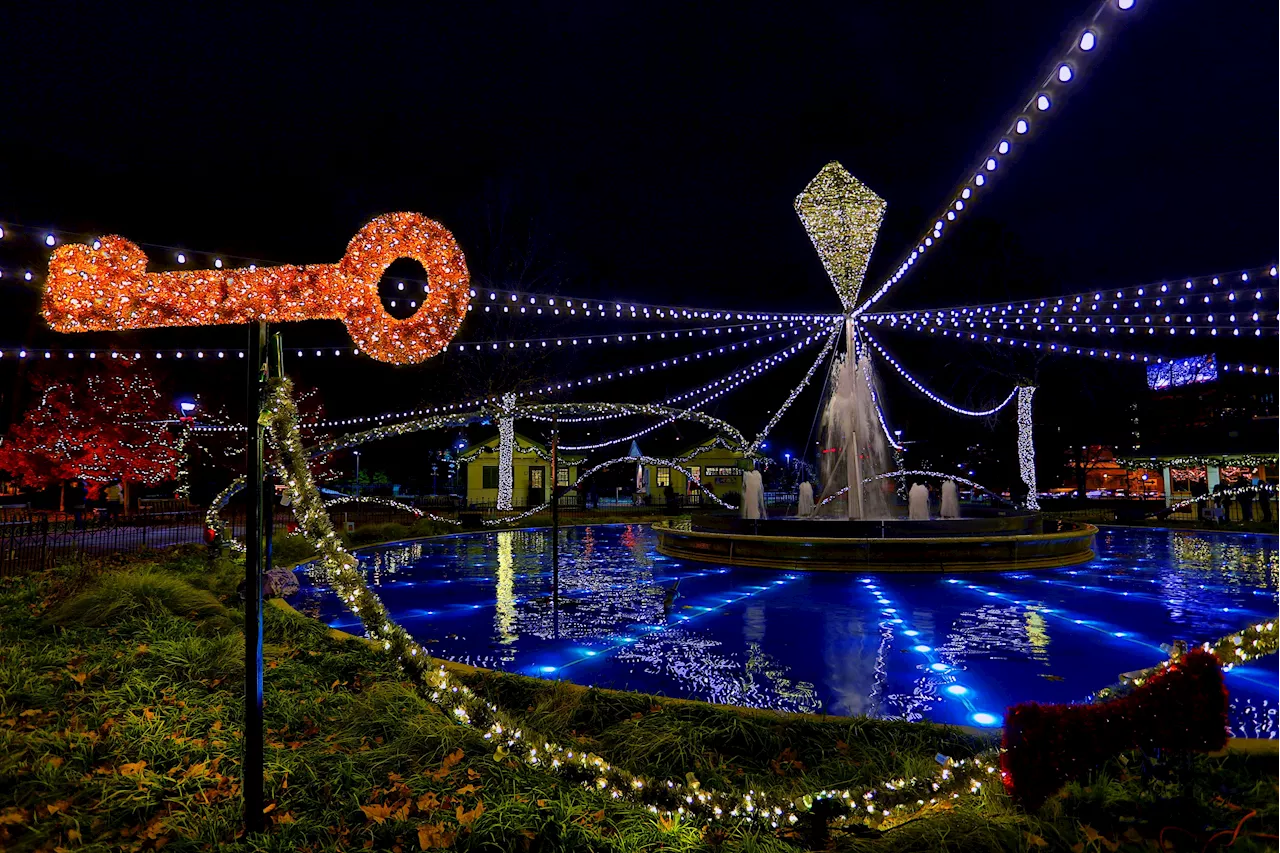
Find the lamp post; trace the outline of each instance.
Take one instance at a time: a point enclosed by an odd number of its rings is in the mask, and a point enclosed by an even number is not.
[[[354,451],[355,461],[355,492],[358,497],[360,493],[360,458],[361,454],[359,450]]]

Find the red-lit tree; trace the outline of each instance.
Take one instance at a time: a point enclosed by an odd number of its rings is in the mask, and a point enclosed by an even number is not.
[[[88,371],[73,378],[39,374],[32,379],[36,402],[9,431],[0,447],[0,469],[8,471],[19,484],[37,489],[75,478],[84,480],[92,493],[111,480],[152,484],[176,477],[179,455],[176,438],[164,423],[173,416],[148,370],[132,361],[119,358],[98,362]]]

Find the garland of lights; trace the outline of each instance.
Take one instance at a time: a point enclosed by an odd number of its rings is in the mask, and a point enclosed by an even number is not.
[[[891,447],[900,466],[899,454],[905,451],[906,447],[896,441],[888,425],[871,377],[869,359],[861,371],[862,375],[879,422],[887,442]]]
[[[769,335],[657,361],[575,380],[567,380],[540,388],[516,393],[517,398],[545,394],[582,387],[653,371],[737,351],[751,346],[800,335],[815,328],[826,327],[828,320],[820,323],[813,323],[792,331],[784,331]],[[321,427],[338,427],[379,421],[447,413],[499,402],[497,397],[485,397],[451,404],[393,413],[384,413],[379,415],[319,422],[314,426]]]
[[[1120,466],[1131,469],[1150,469],[1154,467],[1193,468],[1239,466],[1253,468],[1268,466],[1276,467],[1279,457],[1275,454],[1264,455],[1252,454],[1238,454],[1229,456],[1181,456],[1164,460],[1151,457],[1146,459],[1134,457],[1116,458],[1115,463]]]
[[[407,512],[418,518],[425,518],[432,521],[454,525],[460,525],[461,521],[421,510],[408,504],[389,498],[374,496],[358,496],[346,495],[326,500],[323,504],[326,509],[333,506],[355,503],[371,505],[384,506]]]
[[[343,321],[358,348],[381,361],[399,364],[422,362],[440,352],[453,337],[466,313],[469,276],[463,255],[452,234],[439,223],[418,214],[400,212],[374,218],[353,237],[342,260],[336,264],[146,273],[147,257],[140,247],[119,236],[106,236],[87,244],[66,244],[52,252],[41,307],[48,325],[59,332],[116,331],[124,329],[334,319]],[[408,257],[421,263],[432,285],[422,308],[408,318],[396,319],[384,311],[377,289],[382,275],[395,260]]]
[[[1028,509],[1035,511],[1039,510],[1035,462],[1035,452],[1033,436],[1032,401],[1036,388],[1030,385],[1019,385],[1017,389],[1017,423],[1018,427],[1017,446],[1020,476],[1027,489],[1026,505]]]
[[[658,401],[655,405],[670,405],[684,401],[740,379],[744,381],[754,378],[771,368],[787,360],[818,339],[818,336],[810,336],[800,341],[734,372],[718,378],[701,386]],[[606,414],[590,416],[568,417],[558,419],[560,423],[592,423],[610,420],[626,416],[621,414]],[[527,416],[534,420],[551,421],[549,416],[533,416],[522,413],[522,417]]]
[[[341,544],[307,467],[308,452],[302,446],[288,379],[270,382],[263,415],[281,459],[281,472],[303,535],[316,547],[325,578],[346,605],[360,619],[370,639],[395,656],[406,673],[420,686],[427,697],[459,724],[477,728],[496,748],[495,755],[523,761],[529,766],[555,773],[617,801],[627,801],[669,820],[678,816],[706,821],[777,827],[796,823],[817,801],[829,801],[837,808],[834,817],[873,826],[886,826],[920,808],[927,796],[930,803],[980,791],[984,782],[997,772],[992,753],[957,761],[940,756],[941,769],[936,777],[889,780],[862,790],[823,790],[795,799],[772,797],[764,792],[720,792],[703,790],[697,781],[647,780],[607,762],[599,756],[552,743],[515,725],[497,706],[480,698],[467,685],[457,683],[443,665],[434,667],[426,650],[393,620],[378,596],[370,589],[360,573],[356,559]]]
[[[1246,494],[1252,494],[1256,496],[1259,492],[1266,494],[1275,492],[1275,487],[1269,484],[1259,484],[1226,488],[1203,495],[1182,500],[1167,507],[1162,512],[1170,513],[1179,511],[1193,504],[1210,502],[1224,498],[1237,497]]]
[[[811,338],[805,341],[803,345],[793,345],[788,353],[781,357],[771,356],[742,371],[708,384],[712,386],[724,383],[722,388],[694,402],[687,404],[684,411],[693,411],[734,390],[749,381],[761,375],[772,367],[815,339]],[[564,450],[594,450],[632,441],[675,422],[676,417],[670,417],[629,435],[587,445],[562,445]],[[812,373],[808,374],[798,389],[803,389],[807,384]],[[793,399],[794,394],[786,403],[781,411],[785,411]],[[691,395],[685,393],[673,399],[682,399]],[[815,365],[821,362],[825,355],[825,351],[819,357]],[[617,416],[602,416],[598,419],[612,418]],[[753,445],[751,452],[756,451]],[[741,374],[741,378],[733,378]],[[575,421],[587,420],[579,418]],[[776,422],[776,418],[769,426]]]
[[[903,478],[899,484],[899,495],[908,477],[934,477],[944,480],[950,480],[961,483],[990,495],[1000,501],[1006,501],[1002,495],[989,489],[974,481],[953,474],[934,471],[920,470],[897,470],[862,479],[863,485],[879,480],[893,478]],[[822,500],[815,505],[815,509],[822,506],[844,495],[849,491],[849,487],[845,486]]]
[[[883,358],[887,360],[904,379],[927,397],[945,408],[958,414],[975,417],[984,417],[997,413],[1010,403],[1017,395],[1016,387],[1002,402],[989,409],[983,410],[970,410],[957,407],[930,391],[910,374],[873,338],[864,326],[860,331],[860,337],[865,338]]]
[[[489,340],[479,342],[471,341],[458,342],[448,345],[445,350],[457,352],[511,349],[540,349],[549,347],[562,348],[568,346],[619,343],[648,342],[670,339],[678,340],[683,336],[691,339],[700,336],[754,332],[761,332],[761,324],[755,323],[750,326],[739,324],[695,327],[646,333],[616,334],[595,334],[584,337],[525,338],[495,341]],[[793,321],[776,323],[778,331],[803,325],[812,325]],[[764,331],[774,331],[775,322],[767,322],[763,324]]]
[[[799,385],[794,388],[782,405],[773,415],[765,426],[748,447],[748,454],[755,454],[763,444],[769,433],[810,382],[818,368],[826,359],[834,347],[842,327],[838,326],[833,329],[824,346]]]
[[[951,328],[947,328],[942,317],[935,318],[933,322],[913,320],[889,320],[888,328],[928,332],[933,335],[941,328],[945,337],[949,332],[963,338],[965,332],[961,324],[972,330],[984,329],[988,331],[1007,330],[1013,325],[1020,331],[1028,331],[1028,325],[1038,332],[1044,332],[1049,325],[1053,332],[1087,333],[1096,335],[1101,327],[1108,334],[1115,335],[1122,329],[1130,335],[1138,334],[1141,329],[1150,337],[1161,331],[1174,337],[1181,331],[1192,337],[1205,330],[1211,337],[1216,337],[1220,329],[1225,332],[1229,327],[1233,337],[1240,337],[1241,322],[1265,323],[1263,327],[1253,329],[1254,337],[1262,337],[1264,327],[1269,335],[1277,333],[1272,322],[1276,315],[1253,311],[1243,314],[1243,319],[1235,313],[1228,313],[1223,324],[1219,325],[1217,315],[1209,313],[1204,323],[1193,323],[1191,315],[1184,315],[1187,322],[1177,323],[1173,314],[1166,314],[1153,320],[1151,314],[1144,315],[1139,319],[1132,316],[1094,318],[1081,318],[1084,322],[1070,321],[1025,322],[984,319],[949,319]],[[883,326],[885,322],[877,320],[874,325]],[[990,335],[984,335],[984,340],[989,340]],[[970,332],[970,339],[977,338]]]

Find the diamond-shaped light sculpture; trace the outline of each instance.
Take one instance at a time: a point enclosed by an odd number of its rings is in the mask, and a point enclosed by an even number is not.
[[[887,205],[884,201],[835,160],[825,166],[795,199],[795,208],[814,245],[847,313],[854,310],[865,273]]]

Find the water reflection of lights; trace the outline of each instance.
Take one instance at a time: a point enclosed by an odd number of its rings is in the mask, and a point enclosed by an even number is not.
[[[514,642],[519,636],[515,631],[516,611],[514,596],[514,575],[513,542],[515,536],[514,532],[501,532],[496,535],[498,542],[498,569],[496,591],[495,629],[500,643],[508,645]]]
[[[683,563],[656,555],[651,531],[618,525],[564,529],[558,635],[551,603],[549,541],[546,531],[506,531],[454,536],[362,552],[361,564],[403,623],[436,656],[473,665],[592,684],[787,710],[813,710],[982,725],[974,718],[1021,700],[1061,701],[1113,682],[1122,666],[1136,669],[1165,658],[1157,644],[1179,638],[1197,642],[1239,628],[1245,613],[1263,612],[1276,597],[1275,588],[1252,588],[1244,580],[1268,578],[1278,550],[1270,539],[1203,535],[1180,538],[1166,532],[1112,532],[1097,561],[1071,570],[943,577],[795,575]],[[1243,672],[1231,725],[1273,732],[1275,703],[1248,710],[1275,691],[1275,672]],[[320,600],[318,613],[339,627],[356,628],[355,617]],[[1215,562],[1245,552],[1254,568],[1242,572]],[[312,577],[303,595],[323,594],[323,578]],[[679,580],[674,606],[662,599]]]

